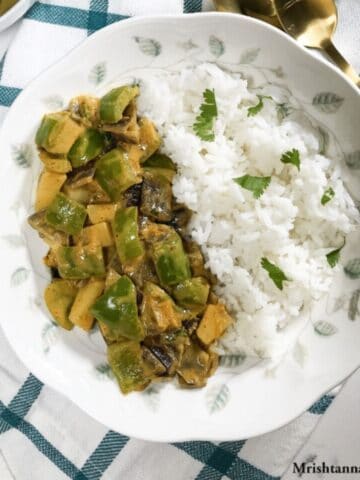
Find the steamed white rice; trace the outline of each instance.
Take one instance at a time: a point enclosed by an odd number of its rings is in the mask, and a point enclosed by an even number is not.
[[[201,245],[208,266],[218,279],[217,293],[226,304],[235,320],[219,344],[221,351],[263,356],[274,356],[285,351],[293,338],[308,320],[312,304],[329,290],[336,269],[331,269],[326,260],[326,254],[339,246],[358,220],[358,213],[341,180],[339,167],[319,152],[319,142],[311,127],[288,119],[278,119],[275,100],[264,101],[264,109],[254,117],[247,117],[248,107],[257,103],[258,97],[247,88],[247,83],[235,74],[230,74],[211,64],[203,64],[177,73],[160,74],[144,78],[141,84],[140,110],[155,122],[164,141],[162,150],[176,162],[178,169],[173,188],[177,200],[187,205],[194,213],[188,232]],[[195,135],[192,127],[202,102],[202,93],[206,88],[215,89],[218,112],[215,128],[215,142],[205,142]],[[252,193],[236,185],[232,179],[246,174],[272,177],[270,185],[260,199],[255,199]],[[282,291],[277,288],[261,265],[261,257],[265,257],[282,269],[291,281],[285,283]],[[280,160],[283,153],[294,148],[299,150],[301,158],[300,172],[293,165],[284,165]],[[325,189],[330,186],[335,190],[335,198],[324,206],[320,202]]]

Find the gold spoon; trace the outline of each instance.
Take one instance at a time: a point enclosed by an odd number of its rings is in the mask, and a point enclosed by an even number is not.
[[[306,47],[323,49],[338,66],[356,85],[360,87],[360,78],[356,72],[335,47],[332,41],[332,36],[336,28],[338,16],[336,6],[333,0],[274,0],[274,4],[276,8],[277,15],[282,26],[285,31]]]
[[[214,0],[215,8],[219,11],[225,12],[240,13],[259,19],[281,29],[282,28],[278,19],[275,7],[272,0]]]

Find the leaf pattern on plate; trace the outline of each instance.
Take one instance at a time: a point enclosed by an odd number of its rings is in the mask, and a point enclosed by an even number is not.
[[[276,105],[277,112],[279,120],[282,120],[287,117],[292,113],[293,109],[293,107],[288,103],[281,103]]]
[[[323,92],[316,94],[312,101],[313,106],[323,113],[331,114],[336,112],[341,106],[344,100],[343,98],[334,93],[330,92]]]
[[[360,278],[360,258],[355,258],[348,261],[344,268],[344,271],[347,276],[352,279],[356,279]]]
[[[335,334],[338,330],[336,326],[329,322],[320,320],[320,321],[315,322],[313,326],[316,333],[322,336],[331,336]]]
[[[42,341],[43,351],[46,355],[50,350],[53,345],[57,342],[59,335],[59,328],[57,324],[50,322],[52,323],[47,323],[43,328],[41,333],[41,337]]]
[[[210,414],[216,413],[223,409],[227,404],[230,398],[230,391],[228,386],[224,383],[225,384],[221,384],[215,385],[209,388],[206,393],[206,403]]]
[[[257,58],[261,50],[260,48],[249,48],[242,53],[240,59],[240,64],[250,64],[254,62]]]
[[[160,386],[158,385],[150,385],[143,393],[142,397],[144,400],[147,406],[154,412],[158,410],[160,405]]]
[[[95,366],[95,369],[97,377],[102,380],[114,379],[114,375],[110,366],[108,363],[104,362]]]
[[[323,127],[318,127],[317,129],[319,136],[319,152],[321,155],[325,155],[327,152],[330,139],[329,133],[322,128]]]
[[[227,368],[237,367],[242,364],[245,360],[246,359],[246,355],[242,354],[234,354],[232,355],[228,355],[220,356],[219,361],[219,366],[221,366]]]
[[[360,313],[359,309],[360,289],[356,289],[352,294],[350,298],[348,313],[348,318],[352,321],[354,321],[359,313]]]
[[[160,42],[152,38],[147,38],[135,36],[134,39],[142,53],[149,56],[155,57],[160,55],[162,48]]]
[[[4,241],[10,246],[15,248],[24,246],[25,244],[24,240],[23,240],[22,236],[14,234],[10,234],[6,235],[2,235],[1,238]]]
[[[179,47],[186,51],[188,51],[192,50],[199,47],[198,46],[198,45],[193,42],[192,39],[190,39],[184,42],[179,42]]]
[[[55,94],[47,97],[43,99],[44,104],[46,105],[49,110],[59,110],[63,109],[65,104],[64,99],[59,95]]]
[[[209,38],[208,45],[209,43],[209,49],[212,55],[214,55],[217,59],[225,53],[225,46],[223,41],[217,37],[213,35],[212,34]]]
[[[351,169],[355,170],[359,170],[360,168],[360,150],[358,150],[345,156],[345,162],[347,166]]]
[[[94,84],[95,86],[100,84],[104,80],[106,76],[106,72],[107,68],[106,67],[106,62],[100,62],[92,67],[89,74],[89,79],[90,83]]]
[[[12,157],[16,165],[22,168],[27,168],[31,165],[33,157],[33,151],[31,145],[24,143],[25,144],[14,145],[12,148]]]
[[[20,285],[26,281],[30,273],[29,269],[23,267],[19,267],[13,272],[11,276],[10,283],[12,287],[16,287]]]

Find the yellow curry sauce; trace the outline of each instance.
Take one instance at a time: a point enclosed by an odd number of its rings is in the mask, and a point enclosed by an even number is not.
[[[176,202],[172,192],[172,181],[177,169],[170,158],[160,152],[161,140],[154,124],[147,118],[138,116],[136,101],[139,87],[126,85],[113,89],[101,98],[82,96],[73,99],[66,110],[45,115],[36,134],[39,155],[44,167],[39,179],[35,203],[35,212],[28,221],[50,248],[44,260],[53,277],[44,294],[47,307],[58,324],[69,331],[76,326],[88,331],[97,325],[107,345],[109,363],[123,393],[143,389],[151,382],[177,377],[182,387],[202,387],[217,367],[217,356],[211,348],[231,322],[231,317],[213,292],[215,279],[206,268],[200,248],[185,233],[192,212]]]

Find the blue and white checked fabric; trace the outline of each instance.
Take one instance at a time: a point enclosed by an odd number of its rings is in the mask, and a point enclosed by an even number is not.
[[[26,369],[12,351],[0,329],[0,480],[119,480],[270,480],[280,478],[289,467],[294,456],[304,443],[334,397],[327,395],[299,418],[276,432],[245,441],[213,443],[209,442],[189,442],[170,444],[156,444],[133,439],[106,429],[59,394],[45,386]],[[134,15],[147,14],[193,12],[213,9],[211,0],[89,0],[50,0],[35,3],[22,20],[0,35],[0,122],[4,117],[12,102],[29,81],[95,31],[109,24]],[[339,0],[341,19],[336,39],[339,47],[360,71],[359,47],[360,43],[360,5],[358,0]]]

